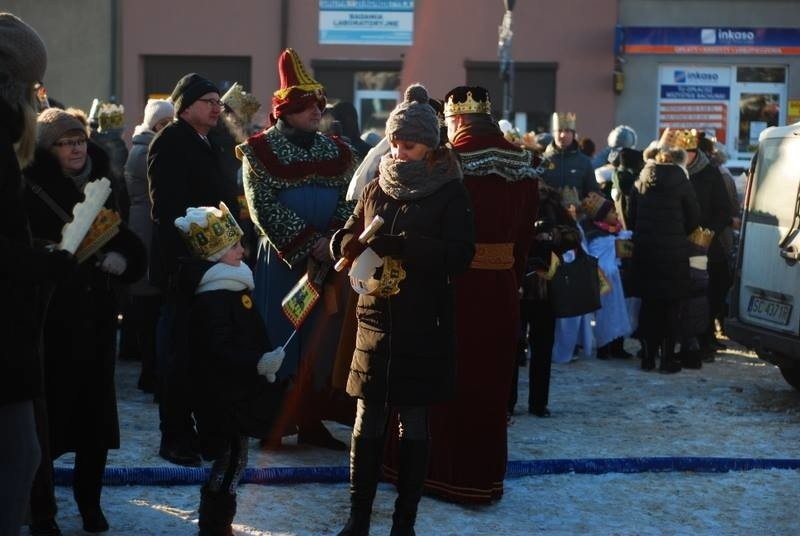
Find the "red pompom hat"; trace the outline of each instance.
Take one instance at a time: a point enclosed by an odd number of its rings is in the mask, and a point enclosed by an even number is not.
[[[324,87],[309,75],[297,53],[291,48],[287,48],[280,55],[278,61],[278,68],[280,79],[280,88],[273,93],[272,102],[273,109],[270,118],[273,124],[283,115],[299,112],[306,108],[310,102],[315,102],[321,111],[325,111],[326,99]]]

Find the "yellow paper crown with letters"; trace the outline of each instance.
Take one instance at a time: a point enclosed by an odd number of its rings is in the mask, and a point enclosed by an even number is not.
[[[189,207],[185,216],[176,219],[175,224],[193,256],[215,261],[219,260],[229,248],[235,245],[243,237],[243,232],[225,204],[221,202],[219,208],[209,207]]]
[[[236,116],[244,122],[249,123],[253,115],[260,109],[261,104],[254,95],[245,91],[242,85],[236,82],[231,87],[220,99]]]
[[[561,130],[569,130],[576,131],[576,114],[571,112],[561,113],[563,112],[553,112],[551,119],[551,132],[555,133]]]

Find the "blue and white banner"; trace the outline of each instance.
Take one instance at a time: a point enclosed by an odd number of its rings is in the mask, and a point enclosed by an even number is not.
[[[759,28],[723,27],[618,27],[617,47],[621,47],[621,52],[629,54],[691,54],[724,55],[800,55],[800,28]]]
[[[319,0],[319,44],[382,45],[408,46],[413,43],[414,0]]]

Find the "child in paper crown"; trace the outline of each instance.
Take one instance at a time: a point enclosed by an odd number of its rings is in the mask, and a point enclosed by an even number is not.
[[[616,240],[630,237],[631,233],[622,229],[614,203],[597,193],[592,192],[582,201],[582,209],[586,216],[581,222],[588,245],[588,253],[598,258],[598,264],[610,286],[610,290],[601,293],[601,308],[595,312],[595,322],[594,333],[597,346],[597,357],[602,360],[611,357],[627,357],[622,346],[623,338],[631,335],[632,329],[623,290],[619,267],[620,261],[616,253]]]
[[[284,359],[283,347],[273,348],[269,341],[264,323],[253,303],[251,292],[254,288],[253,273],[243,261],[242,232],[225,205],[221,203],[219,209],[211,207],[188,208],[185,217],[176,218],[175,223],[194,257],[181,265],[181,284],[184,289],[194,288],[186,315],[188,319],[189,360],[195,399],[194,410],[203,458],[213,461],[210,475],[202,489],[199,513],[200,535],[232,534],[231,523],[236,511],[236,488],[243,475],[247,463],[248,437],[261,437],[269,433],[279,410],[283,387],[276,383],[276,374]]]

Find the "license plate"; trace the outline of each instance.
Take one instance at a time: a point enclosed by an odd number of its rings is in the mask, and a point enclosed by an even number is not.
[[[788,325],[791,316],[792,305],[786,303],[768,299],[757,296],[751,296],[747,309],[749,316],[782,325]]]

